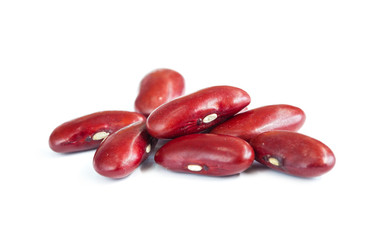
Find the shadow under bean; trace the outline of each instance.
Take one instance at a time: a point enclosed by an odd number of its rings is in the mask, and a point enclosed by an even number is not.
[[[255,161],[251,166],[251,167],[244,171],[243,173],[248,174],[252,174],[265,171],[269,171],[272,170],[268,167]]]
[[[154,149],[150,154],[146,160],[144,160],[140,166],[140,170],[141,172],[145,172],[149,170],[156,164],[154,160],[154,156],[159,149],[165,144],[171,140],[159,139]]]

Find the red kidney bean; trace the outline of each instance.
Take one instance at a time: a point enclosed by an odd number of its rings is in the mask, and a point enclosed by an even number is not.
[[[143,78],[140,84],[139,93],[135,101],[135,109],[139,112],[146,116],[147,116],[155,109],[161,105],[172,100],[177,97],[181,96],[184,92],[184,79],[181,74],[173,70],[169,69],[159,69],[150,73]]]
[[[136,122],[145,122],[146,118],[141,114],[133,112],[123,111],[103,111],[91,114],[66,122],[54,129],[49,138],[49,146],[53,151],[63,153],[75,152],[97,148],[105,137],[121,128]]]
[[[96,150],[93,161],[94,169],[101,175],[112,178],[122,178],[127,176],[139,166],[141,162],[147,158],[151,150],[155,147],[157,140],[149,135],[146,130],[145,123],[143,122],[139,122],[123,128],[112,134],[102,142],[98,149]]]
[[[171,140],[161,147],[155,155],[155,161],[162,166],[173,171],[191,173],[214,176],[224,176],[237,174],[245,170],[251,166],[254,160],[254,152],[251,146],[245,141],[239,138],[229,136],[213,134],[191,134]]]
[[[191,94],[178,98],[160,106],[154,111],[150,115],[147,120],[147,127],[150,134],[157,138],[173,138],[184,135],[200,132],[220,123],[241,110],[250,103],[250,96],[244,91],[238,88],[229,86],[216,86],[214,87],[206,88]]]
[[[332,169],[335,164],[335,156],[328,146],[317,140],[302,134],[296,132],[284,131],[268,131],[260,134],[251,140],[250,143],[254,149],[257,161],[273,169],[289,174],[301,177],[314,177],[322,175]]]
[[[250,110],[236,115],[230,119],[220,124],[210,131],[211,133],[224,134],[239,137],[247,141],[259,134],[263,132],[274,130],[284,130],[297,131],[304,124],[305,118],[304,112],[299,108],[288,105],[281,104],[279,105],[270,105]]]

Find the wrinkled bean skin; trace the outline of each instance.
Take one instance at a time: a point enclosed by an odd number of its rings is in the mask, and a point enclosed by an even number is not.
[[[184,92],[185,85],[183,76],[176,71],[169,69],[159,69],[150,73],[143,78],[140,84],[139,92],[137,97],[135,101],[135,110],[141,113],[147,117],[152,111],[161,105],[172,100],[177,97],[181,96]]]
[[[284,131],[272,131],[262,133],[249,141],[255,151],[256,160],[261,163],[273,169],[292,175],[302,177],[314,177],[319,176],[331,170],[335,164],[335,156],[329,147],[317,140],[302,134],[296,132]]]
[[[155,155],[155,162],[159,164],[167,169],[178,172],[192,173],[211,176],[225,176],[237,174],[249,168],[252,164],[254,160],[254,152],[251,146],[245,141],[239,138],[229,136],[213,134],[207,133],[209,134],[193,134],[184,136],[171,140],[161,147]]]
[[[250,102],[250,96],[243,90],[235,87],[227,86],[213,86],[215,87],[206,88],[191,94],[178,98],[160,106],[149,115],[147,122],[147,127],[150,134],[155,137],[169,139],[189,134],[200,132],[220,123],[224,121],[247,106]]]
[[[87,150],[97,148],[103,140],[101,133],[107,133],[103,135],[107,135],[113,133],[121,128],[136,122],[146,122],[146,117],[139,113],[126,111],[102,111],[83,116],[64,123],[54,129],[49,138],[49,146],[53,151],[61,153],[67,153]]]
[[[223,134],[239,137],[247,141],[259,134],[263,132],[274,130],[286,130],[295,131],[299,130],[305,121],[305,113],[299,108],[290,105],[280,104],[278,105],[270,105],[246,111],[235,116],[212,129],[210,133]]]
[[[96,151],[94,156],[93,163],[94,168],[100,175],[111,178],[124,178],[134,171],[149,155],[150,151],[154,148],[158,140],[150,136],[146,130],[145,123],[141,122],[142,123],[136,123],[123,128],[112,134],[104,140]]]

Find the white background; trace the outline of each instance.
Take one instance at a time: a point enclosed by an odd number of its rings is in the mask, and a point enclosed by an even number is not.
[[[0,239],[349,239],[383,239],[383,186],[384,180],[383,99],[384,61],[384,9],[382,1],[296,1],[29,1],[0,1],[1,158],[0,173]],[[93,151],[64,155],[50,151],[47,138],[55,127],[68,120],[101,110],[132,110],[139,83],[143,76],[154,69],[163,67],[171,68],[183,74],[186,81],[186,94],[212,85],[232,85],[245,89],[252,97],[250,108],[280,103],[298,106],[306,112],[307,120],[300,132],[325,142],[335,153],[337,162],[333,171],[314,179],[301,179],[256,166],[237,176],[218,178],[168,172],[149,159],[129,177],[116,181],[99,176],[92,168]]]

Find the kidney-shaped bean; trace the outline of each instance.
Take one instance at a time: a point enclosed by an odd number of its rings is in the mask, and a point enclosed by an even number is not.
[[[94,169],[101,175],[112,178],[122,178],[127,176],[139,166],[141,162],[146,159],[151,151],[155,147],[157,140],[148,134],[145,127],[145,123],[141,122],[123,128],[112,134],[104,140],[96,151],[94,156],[93,163]]]
[[[147,127],[150,134],[157,138],[173,138],[184,135],[200,132],[220,123],[241,110],[250,103],[250,97],[244,90],[230,86],[216,86],[214,87],[206,88],[191,94],[178,98],[160,106],[149,115],[147,122]]]
[[[302,134],[296,132],[284,131],[270,131],[259,134],[249,142],[255,151],[256,160],[261,163],[273,169],[289,174],[301,177],[314,177],[319,176],[331,170],[335,164],[335,156],[329,147],[317,140]]]
[[[224,134],[239,137],[247,141],[259,134],[263,132],[274,130],[284,130],[297,131],[304,124],[305,118],[304,112],[299,108],[290,105],[280,104],[278,105],[270,105],[250,110],[236,115],[230,119],[220,124],[210,131],[211,133]]]
[[[141,114],[135,112],[121,111],[103,111],[87,115],[64,123],[54,129],[49,138],[49,145],[52,150],[57,152],[64,153],[75,152],[97,148],[105,137],[121,128],[136,122],[145,122],[146,118]]]
[[[155,109],[161,105],[177,97],[181,96],[184,92],[184,79],[181,74],[173,70],[169,69],[158,69],[151,72],[143,78],[140,84],[139,91],[138,95],[135,101],[135,109],[139,112],[146,116],[147,116]]]
[[[245,141],[236,137],[213,134],[191,134],[171,140],[161,147],[155,155],[155,161],[162,166],[173,171],[199,174],[213,176],[224,176],[237,174],[245,170],[251,166],[254,160],[254,152],[251,146]]]

